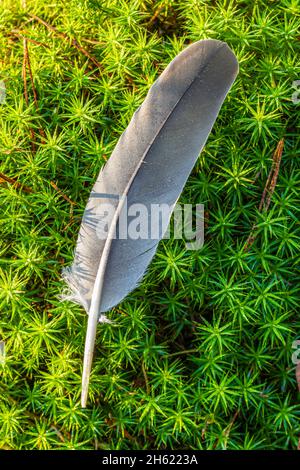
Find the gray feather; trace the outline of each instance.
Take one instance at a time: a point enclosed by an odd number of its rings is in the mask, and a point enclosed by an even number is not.
[[[123,239],[113,238],[118,225],[123,203],[123,199],[126,195],[128,207],[136,203],[144,204],[150,211],[150,205],[166,203],[171,206],[175,204],[181,193],[188,177],[208,137],[223,102],[238,72],[238,65],[235,55],[225,43],[214,40],[203,40],[195,43],[188,47],[171,62],[150,89],[141,107],[135,112],[129,125],[120,138],[110,158],[100,174],[93,188],[83,216],[73,264],[64,274],[72,292],[70,299],[80,303],[89,314],[89,323],[87,335],[85,355],[90,357],[85,364],[85,395],[87,391],[87,386],[97,320],[106,318],[101,313],[106,312],[123,300],[137,285],[154,255],[165,228],[160,226],[160,232],[156,239]],[[114,213],[110,223],[106,240],[99,240],[97,234],[105,206],[109,202],[114,208]],[[81,402],[85,405],[86,398]]]

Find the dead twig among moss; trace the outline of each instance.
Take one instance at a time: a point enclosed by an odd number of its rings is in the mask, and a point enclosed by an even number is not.
[[[296,377],[299,393],[300,391],[300,362],[299,362],[296,367]]]
[[[226,447],[230,434],[232,428],[238,416],[240,411],[238,410],[237,409],[232,419],[227,427],[224,432],[225,440],[226,438],[225,445]]]
[[[27,107],[29,104],[29,100],[27,80],[27,69],[29,74],[33,96],[34,104],[37,111],[39,108],[38,101],[38,97],[34,82],[32,70],[30,60],[28,48],[27,38],[23,37],[23,57],[22,72],[22,76],[24,87],[24,96]],[[34,140],[35,134],[33,129],[30,129],[30,133],[32,142],[32,150],[35,151],[35,145]],[[42,137],[45,138],[44,130],[40,127],[39,132]]]
[[[60,440],[61,442],[65,442],[65,439],[61,431],[53,425],[52,424],[50,429],[52,429]]]
[[[6,182],[23,191],[27,193],[31,193],[33,192],[31,188],[24,185],[18,182],[16,179],[9,177],[2,173],[0,173],[0,183],[5,182]]]
[[[64,199],[72,206],[76,205],[76,202],[72,201],[68,196],[64,194],[62,190],[58,188],[58,186],[52,181],[50,181],[51,186],[60,194],[63,198]]]
[[[35,106],[37,110],[38,108],[38,101],[37,92],[34,83],[33,77],[30,60],[28,48],[27,40],[26,38],[23,39],[24,47],[25,55],[24,53],[25,68],[27,64],[27,66],[31,83],[33,95],[34,103]]]
[[[157,18],[163,9],[165,5],[162,5],[158,7],[155,11],[150,19],[147,24],[148,26],[152,24]]]
[[[66,33],[60,31],[55,27],[48,23],[46,21],[35,15],[32,14],[29,16],[45,26],[46,28],[62,39],[66,40],[81,53],[87,57],[95,66],[101,70],[102,69],[102,65],[98,62],[96,58],[89,53],[85,48],[80,45],[76,39],[73,39],[69,37]]]
[[[148,378],[147,373],[145,367],[144,361],[142,359],[142,370],[145,382],[147,394],[150,395],[151,392]]]
[[[32,43],[38,46],[41,46],[49,49],[50,48],[49,45],[48,45],[44,43],[33,39],[25,35],[27,32],[28,31],[17,30],[13,30],[7,35],[11,35],[15,36],[20,39],[26,39],[27,41]]]
[[[228,425],[223,432],[223,435],[225,439],[224,442],[224,447],[226,450],[228,442],[231,430],[241,410],[237,409]],[[214,450],[217,447],[220,441],[220,438],[217,438],[217,439],[213,446]]]
[[[263,209],[268,210],[271,200],[273,194],[275,189],[278,177],[280,166],[283,151],[284,143],[284,139],[281,139],[278,143],[275,151],[273,156],[273,160],[272,167],[267,180],[263,193],[259,207],[260,213]]]
[[[28,51],[27,44],[27,40],[25,37],[23,40],[23,56],[22,71],[22,75],[24,90],[24,96],[27,107],[29,103],[28,93],[27,82],[27,59]]]

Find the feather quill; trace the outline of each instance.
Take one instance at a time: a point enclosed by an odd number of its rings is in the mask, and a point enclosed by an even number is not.
[[[80,229],[73,263],[71,267],[65,269],[63,275],[69,287],[69,293],[64,297],[83,306],[88,314],[88,323],[86,337],[83,368],[81,404],[86,407],[89,380],[96,334],[97,323],[108,321],[104,313],[122,301],[124,297],[134,289],[143,276],[155,252],[166,227],[161,227],[156,238],[139,239],[123,238],[116,236],[125,202],[129,207],[137,203],[143,204],[150,211],[151,204],[168,204],[172,209],[181,193],[188,177],[208,137],[223,102],[238,72],[237,59],[227,44],[216,40],[203,40],[190,45],[171,62],[150,89],[143,103],[133,116],[127,128],[121,136],[109,160],[100,173],[87,202]],[[99,236],[107,208],[107,203],[114,209],[109,219],[106,236]]]

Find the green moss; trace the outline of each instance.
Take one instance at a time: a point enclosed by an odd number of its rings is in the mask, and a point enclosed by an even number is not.
[[[299,155],[299,104],[292,103],[293,81],[300,79],[299,50],[300,5],[298,0],[264,1],[129,0],[94,0],[45,2],[28,0],[24,10],[20,2],[2,0],[0,16],[0,79],[6,83],[6,102],[0,105],[0,173],[18,181],[18,185],[0,181],[0,339],[5,340],[6,356],[1,368],[0,447],[22,449],[74,448],[123,449],[163,448],[218,449],[296,449],[300,435],[299,398],[292,359],[293,341],[299,337],[299,206],[300,170]],[[79,399],[86,316],[80,308],[57,299],[62,288],[61,269],[71,261],[81,217],[91,186],[133,113],[162,69],[186,44],[206,37],[227,41],[239,58],[240,74],[224,104],[213,131],[180,200],[206,204],[206,241],[201,251],[186,251],[183,242],[164,239],[143,283],[127,300],[108,314],[115,324],[99,326],[88,409],[81,410]],[[276,189],[267,210],[257,211],[272,163],[272,154],[283,137],[284,147]],[[22,70],[24,50],[23,37],[28,38],[27,44],[37,99],[35,107],[31,81],[27,67],[28,104],[25,97]],[[65,34],[65,38],[29,17],[33,13]],[[254,241],[245,251],[245,243],[256,224]],[[90,57],[74,46],[74,40]]]

